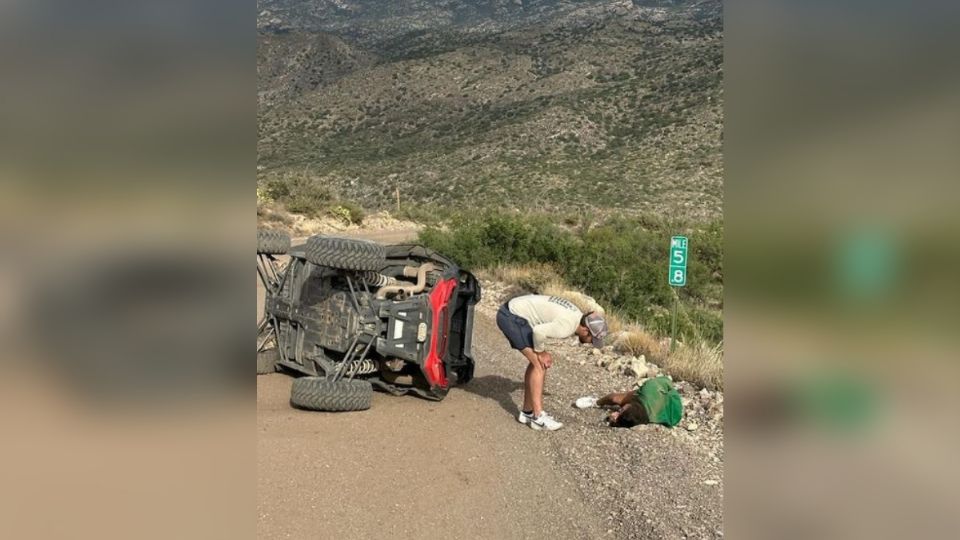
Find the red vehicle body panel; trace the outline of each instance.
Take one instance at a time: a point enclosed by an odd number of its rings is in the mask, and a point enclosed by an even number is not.
[[[457,278],[452,278],[436,284],[429,297],[432,314],[432,328],[429,352],[424,362],[424,370],[430,384],[439,386],[444,389],[448,388],[448,383],[443,363],[443,359],[446,354],[447,342],[447,332],[445,327],[448,323],[448,308],[449,301],[457,286]]]

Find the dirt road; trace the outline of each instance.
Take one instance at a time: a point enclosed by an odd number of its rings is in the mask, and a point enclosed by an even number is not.
[[[470,385],[453,389],[443,402],[432,402],[412,397],[398,398],[376,392],[371,410],[347,414],[321,414],[293,410],[288,403],[291,378],[280,374],[258,377],[258,531],[263,538],[532,538],[595,538],[605,533],[572,482],[563,478],[545,454],[545,438],[560,435],[537,433],[514,422],[517,384],[499,371],[505,364],[492,356],[507,354],[499,348],[482,348],[479,355],[477,379]],[[494,331],[483,317],[476,332],[486,338]],[[514,376],[520,371],[519,358],[512,358]]]
[[[376,393],[370,411],[340,414],[298,411],[288,405],[291,377],[279,373],[257,377],[258,451],[258,537],[265,538],[615,538],[719,538],[721,497],[716,487],[703,486],[703,479],[717,475],[716,457],[689,435],[652,426],[620,431],[600,426],[600,412],[570,410],[569,401],[587,389],[616,389],[604,371],[585,378],[579,350],[558,348],[558,361],[548,377],[546,407],[568,426],[557,433],[536,432],[516,422],[517,405],[521,400],[522,357],[509,349],[494,324],[490,305],[478,310],[473,341],[478,370],[472,383],[452,389],[442,403]]]

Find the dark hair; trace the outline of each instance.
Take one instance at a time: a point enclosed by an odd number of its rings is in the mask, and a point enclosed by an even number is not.
[[[639,403],[634,402],[626,405],[622,408],[615,425],[618,427],[625,427],[629,428],[639,424],[649,423],[649,419],[645,408]]]

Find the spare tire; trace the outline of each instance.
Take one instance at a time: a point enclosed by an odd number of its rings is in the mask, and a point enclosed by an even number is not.
[[[305,258],[313,264],[347,270],[374,270],[379,271],[385,264],[385,251],[383,246],[371,241],[318,235],[310,237],[307,241],[305,249]]]
[[[285,254],[289,251],[291,244],[290,236],[281,231],[261,229],[257,229],[257,254]]]
[[[321,377],[301,377],[293,381],[290,400],[291,405],[296,408],[318,411],[356,411],[370,409],[372,396],[372,387],[369,382],[361,380],[347,380],[331,381]]]
[[[273,373],[276,371],[276,364],[279,358],[278,349],[268,349],[268,350],[257,352],[257,374],[259,375]]]

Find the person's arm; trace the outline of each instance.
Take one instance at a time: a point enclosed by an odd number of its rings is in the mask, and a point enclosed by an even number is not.
[[[546,351],[538,352],[526,346],[521,352],[530,362],[532,364],[539,366],[544,369],[549,369],[553,364],[553,356]]]
[[[549,369],[552,365],[552,357],[549,352],[544,351],[539,353],[528,347],[521,350],[521,352],[531,363],[544,369]]]
[[[621,407],[631,402],[634,394],[633,392],[624,392],[620,393],[612,393],[602,397],[597,402],[597,407],[608,407],[612,406]]]
[[[543,368],[548,369],[551,367],[553,362],[551,353],[544,351],[540,353],[536,353]]]

